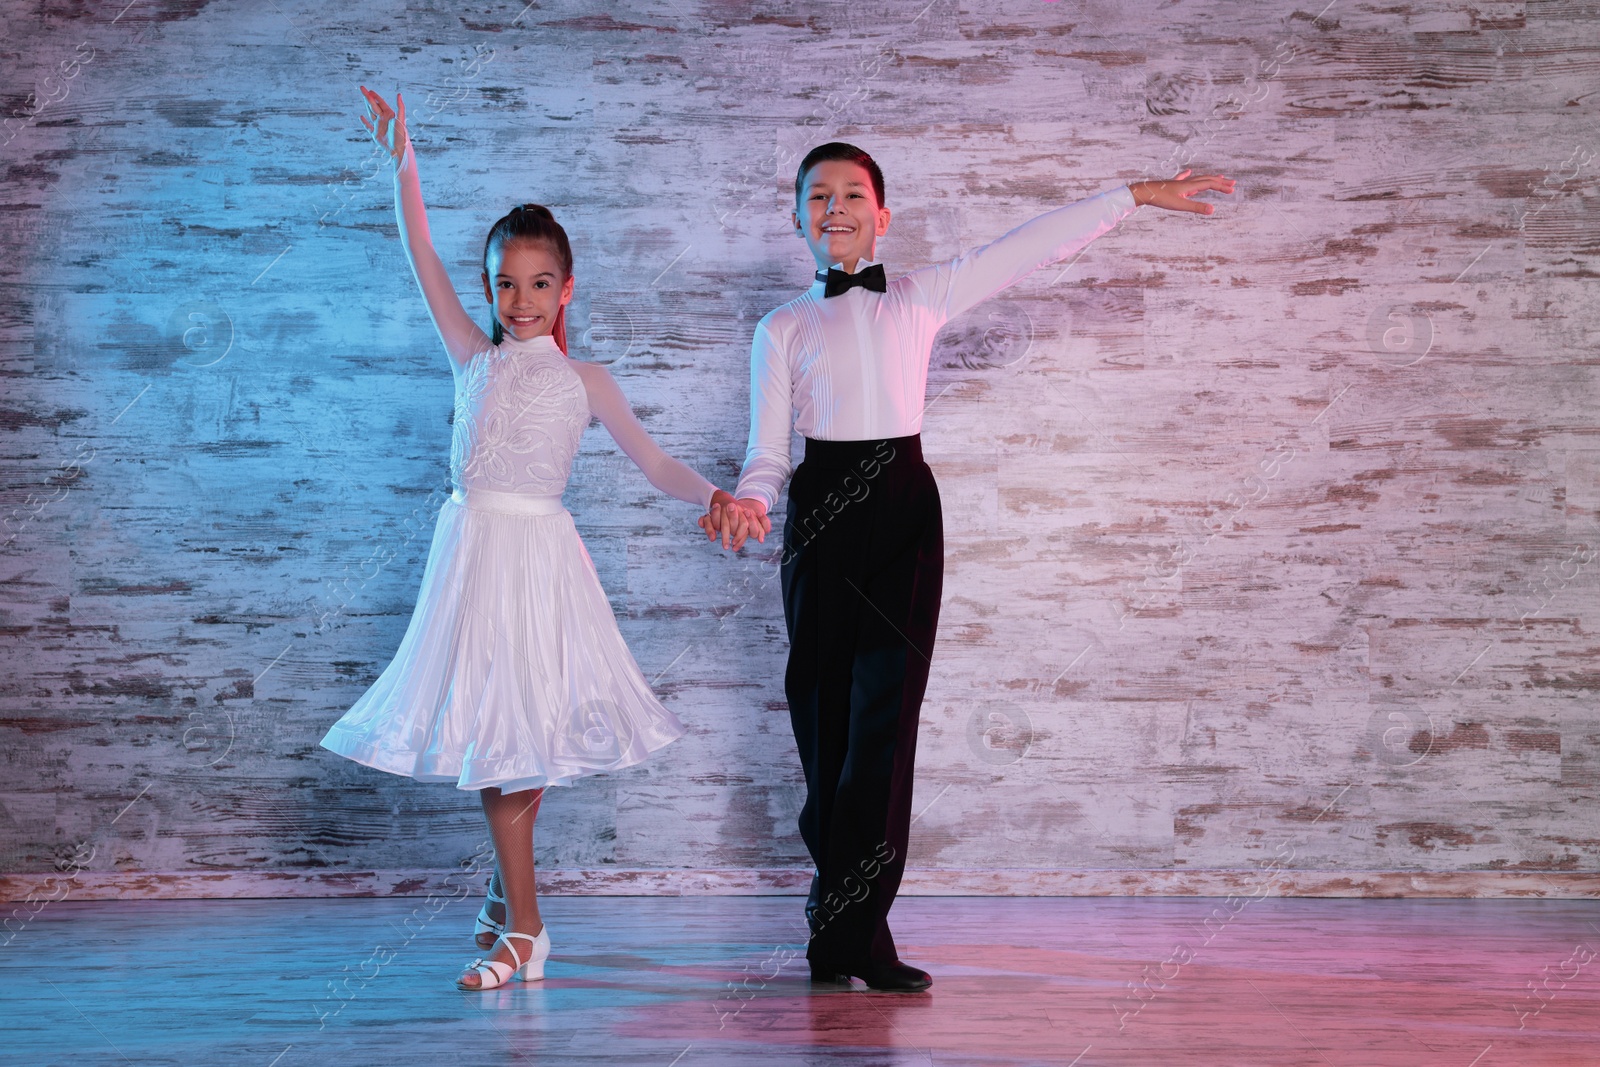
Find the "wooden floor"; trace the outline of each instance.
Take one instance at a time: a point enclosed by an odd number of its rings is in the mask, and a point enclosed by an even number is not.
[[[4,1062],[208,1065],[616,1064],[685,1067],[707,1064],[1198,1065],[1481,1067],[1600,1064],[1600,901],[1259,899],[1231,913],[1215,898],[904,898],[894,908],[902,955],[935,974],[932,991],[911,996],[810,990],[796,933],[800,901],[788,897],[551,898],[544,905],[554,947],[545,982],[472,995],[455,990],[451,980],[470,956],[473,901],[372,900],[61,902],[45,906],[0,949]]]

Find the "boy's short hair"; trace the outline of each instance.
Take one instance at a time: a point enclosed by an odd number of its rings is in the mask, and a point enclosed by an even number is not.
[[[834,160],[854,163],[864,168],[869,173],[879,208],[885,206],[885,186],[881,170],[871,156],[863,150],[851,144],[840,142],[830,142],[811,149],[801,162],[795,178],[795,194],[797,206],[800,199],[805,176],[813,166],[821,162]]]

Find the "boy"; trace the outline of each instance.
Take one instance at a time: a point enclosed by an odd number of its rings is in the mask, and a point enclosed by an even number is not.
[[[909,825],[916,733],[940,608],[943,557],[942,522],[937,486],[921,454],[920,429],[931,344],[943,323],[1041,267],[1072,256],[1142,204],[1208,215],[1214,207],[1188,199],[1203,190],[1232,193],[1234,182],[1219,175],[1135,183],[1054,210],[957,259],[887,281],[874,244],[890,227],[882,172],[868,153],[836,141],[813,149],[798,166],[792,224],[817,263],[815,282],[806,293],[768,313],[757,325],[752,349],[751,430],[736,504],[710,511],[701,526],[737,550],[751,531],[762,541],[771,528],[767,515],[791,470],[791,427],[806,437],[805,455],[790,484],[781,574],[790,650],[784,686],[808,789],[799,827],[817,868],[807,905],[812,981],[843,982],[858,976],[873,990],[913,992],[929,987],[931,976],[900,961],[886,920],[903,873]]]

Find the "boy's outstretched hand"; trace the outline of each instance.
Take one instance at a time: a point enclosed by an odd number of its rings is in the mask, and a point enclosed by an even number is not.
[[[754,534],[758,541],[764,542],[764,537],[770,530],[770,521],[767,517],[765,505],[761,501],[751,498],[736,500],[725,491],[719,490],[713,496],[707,512],[698,519],[698,524],[713,542],[721,536],[724,549],[739,550],[750,535]]]
[[[1137,182],[1129,186],[1137,203],[1170,210],[1194,212],[1209,215],[1214,213],[1215,205],[1203,202],[1193,202],[1190,198],[1203,191],[1212,191],[1230,194],[1234,191],[1235,181],[1220,175],[1189,177],[1191,170],[1185,169],[1169,181],[1149,181]]]

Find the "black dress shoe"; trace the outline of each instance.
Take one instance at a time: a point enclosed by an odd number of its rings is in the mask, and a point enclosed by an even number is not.
[[[850,976],[829,965],[812,964],[810,968],[810,978],[812,983],[823,984],[834,984],[847,986],[851,984]]]
[[[814,937],[817,931],[815,913],[819,905],[820,880],[815,872],[811,880],[808,894],[805,905],[805,915],[810,932]]]
[[[840,965],[811,962],[811,979],[813,983],[849,984],[852,976],[861,978],[871,990],[891,992],[917,992],[928,988],[932,982],[931,976],[923,971],[897,960],[887,964]]]
[[[860,977],[871,990],[892,992],[918,992],[929,988],[932,983],[931,975],[924,971],[897,960],[888,964],[868,965],[864,968],[853,972],[855,977]]]

